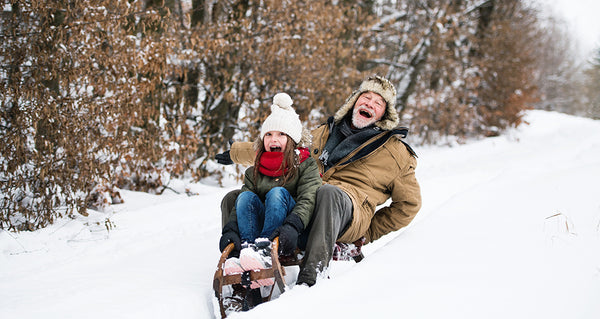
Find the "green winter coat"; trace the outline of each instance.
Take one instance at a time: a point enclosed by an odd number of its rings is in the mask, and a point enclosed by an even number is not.
[[[259,174],[255,184],[254,173],[254,167],[250,167],[245,171],[244,182],[241,191],[250,191],[258,195],[263,202],[268,191],[277,186],[283,186],[292,196],[296,204],[290,213],[298,215],[306,228],[313,213],[316,199],[316,193],[322,182],[317,164],[311,156],[299,164],[297,174],[284,185],[280,185],[279,177],[272,177],[261,174]],[[235,207],[230,214],[229,220],[235,220],[236,216]]]

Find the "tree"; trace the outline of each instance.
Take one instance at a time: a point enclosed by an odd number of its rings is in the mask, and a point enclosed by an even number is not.
[[[161,61],[155,58],[160,44],[153,44],[135,37],[134,28],[146,28],[145,22],[131,22],[144,15],[144,21],[157,21],[155,12],[145,12],[139,2],[97,0],[84,2],[31,0],[3,3],[0,54],[2,70],[0,74],[1,117],[0,130],[4,142],[0,146],[2,170],[0,174],[0,227],[11,229],[35,229],[46,225],[61,216],[69,216],[78,211],[85,214],[86,198],[97,184],[105,182],[110,184],[121,164],[129,158],[135,160],[138,149],[147,146],[144,141],[160,133],[143,126],[149,118],[158,119],[143,103],[162,79],[148,76],[161,68]]]
[[[349,30],[360,34],[361,7],[353,1],[345,1],[334,5],[328,1],[242,1],[222,2],[192,1],[190,28],[179,31],[182,36],[178,66],[174,67],[169,85],[173,88],[168,108],[171,117],[178,116],[187,120],[180,125],[193,134],[183,139],[194,139],[198,141],[194,154],[189,153],[185,155],[190,161],[198,159],[199,167],[196,171],[197,176],[203,177],[210,173],[205,169],[208,162],[215,154],[228,146],[227,141],[233,138],[251,139],[255,137],[262,119],[268,114],[272,97],[279,92],[288,92],[295,101],[294,106],[303,120],[309,120],[309,114],[327,113],[340,105],[348,92],[348,87],[363,76],[353,66],[366,56],[368,48],[355,45],[355,39],[348,37]],[[323,121],[322,116],[317,116],[317,121]]]
[[[596,53],[590,62],[591,67],[585,71],[586,79],[586,95],[589,99],[589,106],[587,115],[595,119],[600,119],[600,48],[596,50]]]
[[[540,99],[535,105],[537,109],[556,111],[571,114],[584,115],[587,103],[585,100],[586,97],[583,91],[583,81],[582,70],[575,57],[576,55],[573,46],[573,42],[567,31],[566,23],[553,17],[551,17],[541,22],[545,24],[544,32],[539,33],[540,40],[536,50],[536,65],[534,74],[535,76],[534,82],[538,87]]]
[[[166,188],[171,177],[196,179],[220,173],[209,165],[214,154],[228,147],[229,139],[253,140],[276,92],[287,92],[293,97],[296,109],[309,128],[313,127],[335,112],[350,92],[368,74],[376,73],[387,76],[397,85],[397,109],[416,134],[416,142],[438,142],[449,135],[455,138],[499,134],[503,129],[520,123],[522,112],[536,96],[532,80],[539,36],[534,12],[518,0],[459,0],[401,1],[345,0],[341,1],[245,0],[222,1],[190,0],[95,0],[83,2],[62,0],[4,1],[0,29],[0,132],[6,142],[0,145],[0,211],[0,228],[34,229],[51,223],[55,218],[85,211],[87,207],[97,208],[110,199],[101,194],[115,187],[161,193]]]
[[[533,78],[536,57],[535,49],[538,45],[538,39],[539,30],[536,12],[526,6],[519,0],[510,1],[490,1],[492,8],[489,17],[489,24],[485,25],[484,20],[480,19],[478,39],[478,53],[475,65],[482,71],[481,84],[476,88],[478,99],[478,114],[482,120],[481,130],[488,135],[496,135],[506,128],[520,124],[523,110],[532,107],[537,98],[537,93]]]
[[[383,69],[398,85],[398,105],[400,113],[408,120],[413,131],[424,142],[435,142],[446,136],[462,137],[484,135],[495,135],[506,128],[520,123],[521,110],[526,109],[535,96],[535,89],[528,83],[534,57],[532,53],[536,28],[535,13],[524,6],[521,1],[440,1],[381,1],[382,18],[371,28],[378,33],[379,59],[372,61],[372,67],[379,70]]]
[[[353,66],[367,55],[366,48],[354,45],[354,39],[347,35],[361,33],[362,1],[344,1],[337,6],[327,1],[306,3],[293,1],[192,1],[191,12],[187,12],[183,1],[175,0],[149,0],[145,1],[97,0],[84,2],[29,0],[3,3],[0,90],[2,113],[0,129],[5,142],[1,147],[0,227],[11,229],[33,229],[47,225],[58,217],[70,216],[77,211],[84,214],[87,207],[96,207],[106,200],[100,193],[115,186],[130,189],[161,192],[170,177],[208,176],[207,161],[236,134],[245,139],[253,136],[275,93],[283,90],[293,96],[296,108],[303,118],[321,120],[320,111],[340,105],[348,92],[348,82],[355,82],[363,76]]]

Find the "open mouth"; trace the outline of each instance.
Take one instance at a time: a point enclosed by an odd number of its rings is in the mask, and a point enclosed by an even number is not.
[[[272,146],[269,148],[271,152],[281,152],[282,150],[280,146]]]
[[[370,119],[372,116],[373,115],[369,112],[363,109],[361,109],[360,111],[359,109],[359,114],[364,117]]]

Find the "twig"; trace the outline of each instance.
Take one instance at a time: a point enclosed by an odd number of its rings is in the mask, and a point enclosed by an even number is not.
[[[559,217],[561,216],[564,217],[564,221],[566,232],[569,234],[577,236],[577,234],[578,233],[574,232],[574,228],[572,222],[571,222],[569,217],[559,212],[544,219],[548,220],[552,218]],[[571,228],[573,228],[573,231],[571,231]],[[571,227],[570,225],[571,223]]]

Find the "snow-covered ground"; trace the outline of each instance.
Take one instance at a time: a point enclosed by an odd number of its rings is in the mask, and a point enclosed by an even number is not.
[[[424,207],[410,226],[364,247],[366,258],[362,263],[334,262],[329,273],[330,279],[320,280],[313,288],[292,286],[278,298],[251,311],[230,316],[234,318],[511,318],[600,318],[600,122],[554,113],[530,111],[525,118],[529,123],[504,135],[458,146],[415,148],[420,157],[417,173],[422,189]],[[210,318],[215,315],[212,280],[219,253],[217,244],[220,233],[219,199],[236,184],[223,188],[202,184],[186,185],[181,182],[172,184],[177,191],[189,186],[197,195],[189,196],[168,191],[161,196],[121,191],[125,203],[113,206],[114,212],[93,214],[72,220],[64,219],[43,230],[15,234],[0,230],[0,318],[103,318]]]

